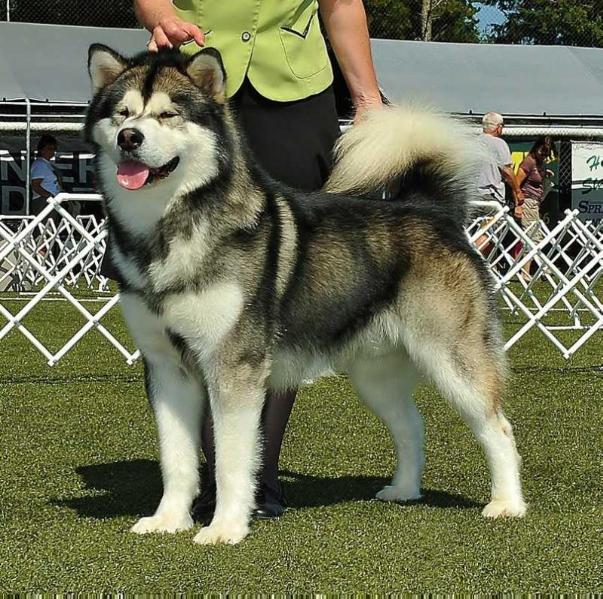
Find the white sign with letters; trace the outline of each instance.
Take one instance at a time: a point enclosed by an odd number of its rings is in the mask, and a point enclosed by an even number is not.
[[[572,142],[572,209],[578,209],[580,219],[597,221],[603,218],[603,142]]]
[[[21,215],[25,213],[26,201],[26,193],[25,186],[27,166],[25,151],[13,153],[0,149],[0,215]],[[61,176],[62,187],[64,191],[75,193],[94,192],[94,177],[93,154],[86,152],[59,152],[53,164]]]

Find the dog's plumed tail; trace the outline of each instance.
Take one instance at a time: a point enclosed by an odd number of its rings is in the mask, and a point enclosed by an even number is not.
[[[442,207],[452,211],[459,219],[464,217],[469,197],[475,194],[475,167],[483,153],[483,147],[474,131],[469,127],[450,117],[412,107],[389,106],[368,112],[360,123],[349,128],[339,139],[335,149],[335,164],[333,172],[325,186],[327,192],[360,195],[394,187],[400,182],[400,197],[407,197],[417,190],[432,191]]]

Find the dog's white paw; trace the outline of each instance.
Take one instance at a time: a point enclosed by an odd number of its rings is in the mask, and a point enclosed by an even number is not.
[[[422,496],[419,489],[415,489],[411,490],[396,486],[386,486],[376,494],[376,499],[383,501],[390,501],[401,502],[417,500]]]
[[[482,510],[482,515],[487,518],[514,517],[522,517],[526,514],[527,506],[523,500],[519,499],[520,500],[493,500]]]
[[[201,529],[197,535],[193,539],[195,543],[206,545],[221,544],[237,544],[247,536],[249,532],[248,525],[216,524],[212,524]]]
[[[188,513],[176,515],[172,513],[165,513],[163,514],[157,514],[153,516],[141,518],[130,530],[137,534],[145,534],[154,532],[165,533],[173,533],[190,529],[193,525],[193,521],[191,517]]]

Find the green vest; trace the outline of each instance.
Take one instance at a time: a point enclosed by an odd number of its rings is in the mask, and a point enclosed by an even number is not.
[[[321,92],[332,83],[333,75],[318,17],[318,0],[172,0],[177,14],[186,21],[196,24],[205,34],[206,46],[216,48],[221,52],[227,75],[227,96],[233,96],[247,77],[258,92],[266,98],[277,101],[289,101],[301,99]],[[181,46],[181,51],[187,54],[194,54],[200,49],[193,41]]]

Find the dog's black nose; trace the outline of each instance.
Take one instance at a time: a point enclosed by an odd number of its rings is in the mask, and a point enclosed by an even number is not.
[[[144,139],[143,134],[139,130],[132,128],[127,128],[121,130],[118,135],[117,142],[120,148],[126,151],[131,151],[137,149],[142,143]]]

